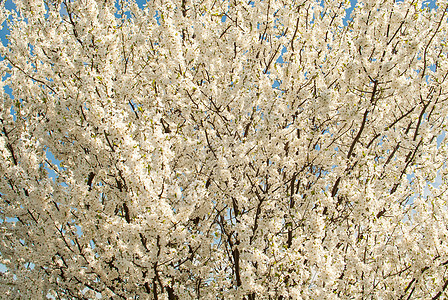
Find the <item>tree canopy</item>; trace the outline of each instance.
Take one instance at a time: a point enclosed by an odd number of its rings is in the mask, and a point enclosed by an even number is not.
[[[132,0],[16,0],[14,10],[0,4],[0,23],[9,29],[8,44],[0,45],[1,103],[0,127],[0,262],[7,270],[0,274],[0,291],[5,298],[104,299],[434,299],[447,297],[448,276],[447,145],[444,139],[448,114],[447,0],[439,1],[430,10],[422,1],[360,0],[347,20],[349,1],[321,0],[150,0],[143,9]]]

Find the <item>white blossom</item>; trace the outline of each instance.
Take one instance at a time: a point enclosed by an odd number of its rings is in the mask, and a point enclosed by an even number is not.
[[[421,1],[380,2],[371,0],[359,1],[344,26],[349,1],[188,1],[149,1],[143,10],[133,1],[63,1],[17,0],[15,10],[1,4],[0,23],[9,30],[8,45],[0,45],[2,79],[0,129],[1,262],[6,270],[0,277],[0,288],[5,298],[56,298],[227,299],[438,299],[447,294],[448,227],[446,166],[447,148],[443,137],[447,124],[447,28],[446,1],[438,1],[438,8],[422,9]]]

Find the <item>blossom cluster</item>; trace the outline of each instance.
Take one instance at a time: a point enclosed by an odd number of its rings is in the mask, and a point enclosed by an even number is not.
[[[0,294],[10,298],[94,299],[100,297],[117,299],[437,299],[448,293],[448,229],[446,159],[448,152],[444,139],[448,114],[447,1],[438,1],[432,10],[419,0],[391,1],[359,0],[348,18],[349,0],[277,0],[231,1],[153,0],[141,8],[132,0],[109,1],[97,0],[16,0],[12,11],[0,4],[0,22],[9,29],[8,43],[0,46],[1,101],[0,118],[0,262],[7,270],[0,274]]]

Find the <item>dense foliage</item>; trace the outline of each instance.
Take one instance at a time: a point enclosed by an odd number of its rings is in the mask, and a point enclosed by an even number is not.
[[[9,30],[8,44],[0,47],[1,94],[0,179],[0,259],[7,269],[0,277],[1,296],[12,298],[94,299],[101,294],[103,299],[391,299],[443,298],[448,284],[448,229],[446,168],[447,146],[443,140],[448,114],[447,1],[440,1],[430,10],[421,1],[359,0],[346,25],[349,1],[277,0],[179,0],[150,0],[143,10],[134,1],[74,0],[16,0],[14,11],[1,4],[0,20]]]

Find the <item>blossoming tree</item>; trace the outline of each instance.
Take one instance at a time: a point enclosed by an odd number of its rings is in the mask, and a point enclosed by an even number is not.
[[[430,299],[447,297],[448,273],[447,187],[445,162],[448,155],[443,137],[448,115],[447,1],[439,1],[434,9],[425,8],[421,1],[359,0],[347,25],[342,24],[350,1],[276,0],[230,1],[152,0],[141,10],[133,0],[108,1],[80,0],[16,0],[14,11],[1,4],[1,21],[9,30],[9,44],[0,46],[2,83],[0,154],[0,262],[7,268],[0,277],[2,295],[9,298],[104,299]],[[442,178],[440,185],[430,185],[438,175]]]

